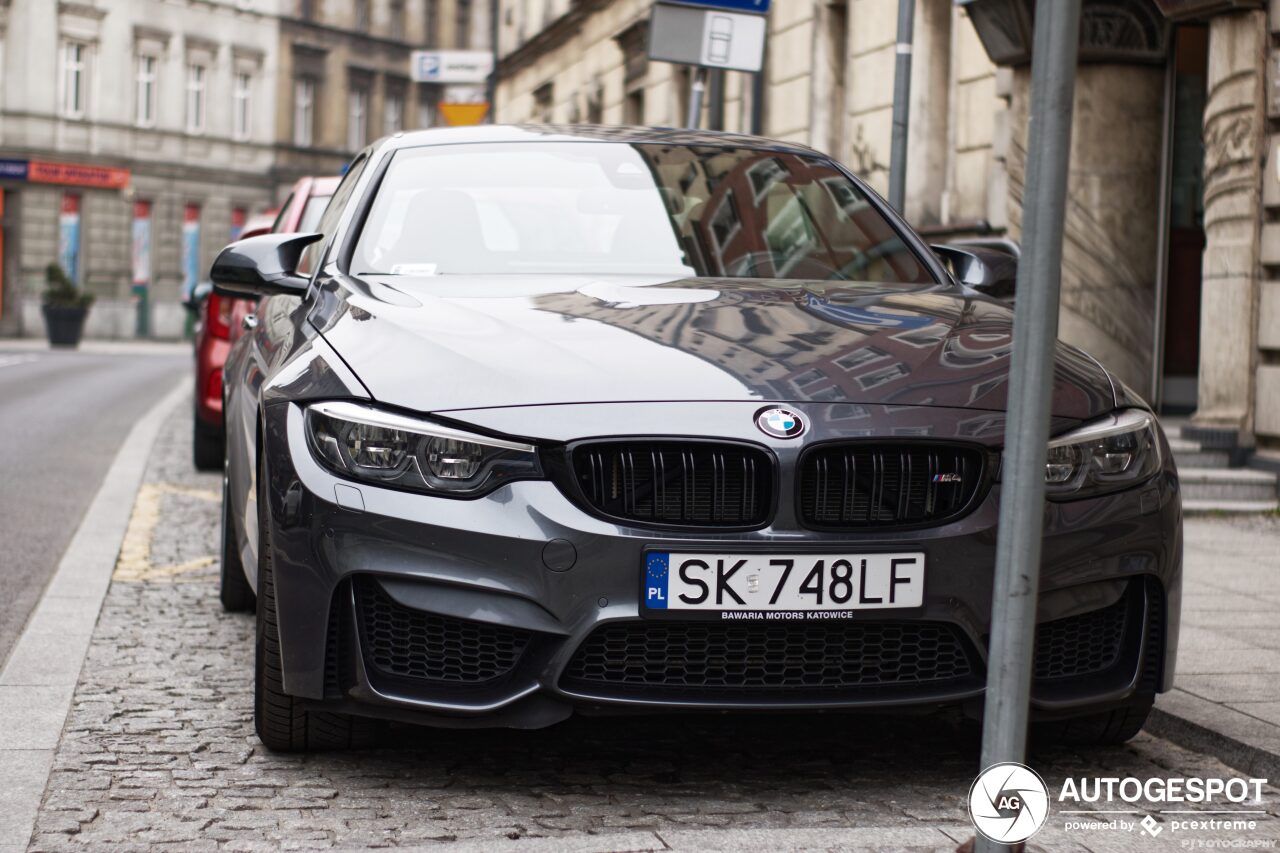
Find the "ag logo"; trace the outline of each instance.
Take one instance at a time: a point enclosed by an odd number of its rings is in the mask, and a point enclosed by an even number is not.
[[[766,434],[776,438],[787,439],[799,437],[805,430],[805,424],[800,415],[790,410],[782,408],[766,408],[756,414],[756,424],[759,429]]]
[[[1044,781],[1036,772],[1019,763],[1000,763],[987,768],[977,777],[970,790],[968,804],[970,817],[976,828],[983,836],[996,843],[1011,844],[1021,842],[1031,837],[1044,825],[1049,813],[1049,795]]]

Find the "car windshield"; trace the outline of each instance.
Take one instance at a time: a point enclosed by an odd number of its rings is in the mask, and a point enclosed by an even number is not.
[[[864,193],[826,160],[758,149],[602,142],[490,144],[427,147],[397,152],[379,189],[354,254],[351,270],[357,274],[426,275],[485,274],[650,274],[680,276],[854,280],[905,283],[931,283],[935,279]]]

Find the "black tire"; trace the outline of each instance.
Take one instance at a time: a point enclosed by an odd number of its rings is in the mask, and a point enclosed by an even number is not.
[[[1152,702],[1148,701],[1108,711],[1059,721],[1040,723],[1033,726],[1033,739],[1044,745],[1111,746],[1121,745],[1136,736],[1144,726],[1152,707]]]
[[[227,612],[248,612],[254,609],[256,597],[245,573],[234,531],[229,508],[229,486],[227,476],[224,472],[223,483],[221,519],[222,534],[221,539],[220,599],[223,607]]]
[[[196,414],[194,418],[193,437],[193,462],[196,469],[202,471],[210,471],[222,469],[224,458],[224,437],[222,429],[206,424]]]
[[[343,714],[308,710],[305,702],[284,692],[271,553],[269,526],[261,520],[267,513],[264,491],[266,480],[265,465],[261,465],[259,480],[259,593],[257,597],[257,627],[255,663],[255,693],[254,712],[256,732],[264,745],[273,752],[298,752],[355,748],[373,744],[377,731],[375,721]]]

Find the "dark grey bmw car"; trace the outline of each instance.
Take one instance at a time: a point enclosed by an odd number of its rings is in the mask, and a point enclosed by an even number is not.
[[[546,727],[576,712],[982,709],[1011,340],[1012,311],[982,290],[1008,283],[1007,266],[983,250],[931,249],[854,176],[825,156],[800,146],[725,134],[619,128],[495,127],[401,134],[373,145],[353,162],[315,234],[261,236],[226,248],[211,273],[222,292],[265,296],[226,365],[227,456],[223,508],[222,602],[230,610],[257,608],[256,724],[264,744],[278,750],[339,747],[363,740],[369,717],[451,726]],[[1084,352],[1060,344],[1054,380],[1032,712],[1062,738],[1106,743],[1132,737],[1174,674],[1181,578],[1181,512],[1177,478],[1167,443],[1148,407]]]

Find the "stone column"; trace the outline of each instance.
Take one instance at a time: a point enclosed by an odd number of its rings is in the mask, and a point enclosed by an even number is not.
[[[1254,381],[1261,232],[1261,177],[1264,130],[1264,73],[1267,42],[1266,13],[1259,10],[1218,15],[1211,20],[1205,122],[1205,227],[1207,240],[1202,269],[1200,364],[1198,387],[1199,407],[1192,420],[1197,427],[1237,430],[1242,444],[1252,445]]]
[[[1098,63],[1080,66],[1075,97],[1075,119],[1071,152],[1061,300],[1060,338],[1086,350],[1133,389],[1149,394],[1152,351],[1163,108],[1164,68],[1150,65]],[[1030,68],[1022,67],[1014,70],[1008,162],[1010,231],[1020,240],[1030,85]]]

